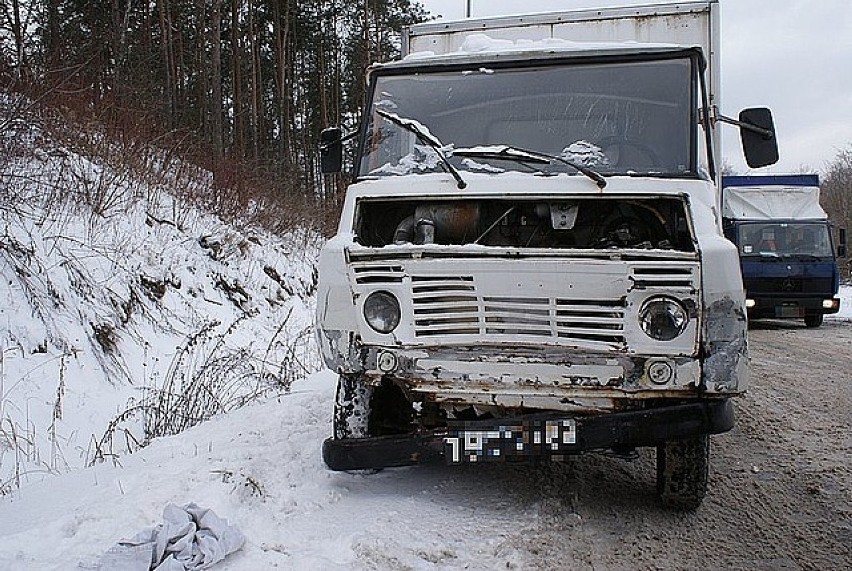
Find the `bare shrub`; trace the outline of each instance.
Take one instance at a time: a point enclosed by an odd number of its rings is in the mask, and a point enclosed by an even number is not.
[[[115,417],[101,437],[93,440],[89,458],[89,465],[110,459],[116,462],[123,451],[132,452],[147,445],[155,438],[179,433],[218,414],[232,411],[264,397],[289,391],[291,384],[318,370],[318,363],[313,362],[312,338],[307,328],[290,337],[284,335],[287,317],[269,341],[264,356],[257,355],[245,348],[227,347],[226,340],[246,317],[238,318],[225,332],[215,333],[218,322],[210,322],[188,337],[178,349],[162,384],[145,388],[140,401],[129,403],[127,408]],[[279,362],[271,362],[269,358],[278,344],[284,344],[284,355]]]
[[[42,474],[57,473],[60,461],[64,461],[62,457],[62,451],[52,425],[48,430],[51,441],[51,453],[48,459],[43,459],[37,443],[37,428],[28,418],[24,424],[17,423],[3,410],[5,402],[1,385],[0,387],[0,467],[12,465],[12,470],[3,470],[6,480],[0,479],[0,496],[6,495],[19,488],[27,477],[34,474]],[[54,415],[61,414],[61,399],[64,394],[64,382],[61,378],[57,391],[57,399],[54,404]]]
[[[0,136],[0,183],[13,198],[11,204],[55,205],[61,208],[73,207],[79,215],[83,206],[95,217],[118,216],[143,200],[155,220],[171,222],[181,229],[192,207],[197,207],[241,228],[258,227],[276,233],[286,233],[302,227],[318,230],[327,235],[335,228],[343,195],[342,187],[326,195],[309,186],[304,174],[296,167],[284,167],[282,162],[263,158],[213,157],[189,130],[163,130],[144,109],[120,107],[106,100],[94,108],[85,100],[49,92],[32,99],[9,95],[17,104],[9,107],[11,115],[0,115],[0,125],[5,127],[5,136]],[[16,168],[2,159],[15,156],[32,158],[38,154],[44,167],[39,170]]]
[[[846,149],[839,152],[828,166],[822,179],[821,192],[821,201],[831,220],[836,226],[852,230],[852,145]],[[848,269],[850,257],[848,255],[845,261]],[[849,273],[847,272],[844,277],[849,278]]]
[[[104,353],[110,354],[115,353],[117,348],[118,334],[114,326],[110,323],[92,323],[91,326],[95,340],[102,349]]]

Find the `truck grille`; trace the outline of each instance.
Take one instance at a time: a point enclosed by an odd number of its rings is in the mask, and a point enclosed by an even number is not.
[[[625,342],[623,331],[624,300],[606,301],[517,296],[497,297],[477,295],[473,276],[413,276],[411,281],[414,318],[414,333],[417,338],[453,338],[475,335],[484,340],[502,341],[515,340],[519,341],[548,339],[566,341],[572,340],[623,346]]]
[[[397,296],[407,319],[404,326],[395,332],[394,343],[436,346],[445,345],[475,346],[479,344],[573,346],[594,351],[621,352],[628,350],[637,337],[647,343],[647,337],[638,329],[635,314],[642,300],[652,295],[664,294],[697,301],[701,267],[693,261],[624,261],[561,259],[532,261],[426,259],[422,260],[352,261],[350,265],[353,292],[359,297],[382,288]],[[692,352],[695,338],[685,336],[676,343],[658,348],[664,352]],[[505,271],[505,263],[512,263],[511,273]],[[364,335],[373,335],[366,327]]]
[[[834,283],[832,278],[804,278],[796,276],[791,277],[753,278],[744,280],[746,290],[750,296],[762,294],[812,294],[818,296],[832,296],[834,289]]]

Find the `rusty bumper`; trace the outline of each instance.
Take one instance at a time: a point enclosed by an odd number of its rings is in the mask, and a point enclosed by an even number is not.
[[[436,462],[457,463],[498,460],[515,461],[549,460],[593,450],[624,449],[657,445],[666,441],[726,432],[734,426],[733,404],[729,399],[716,399],[690,403],[664,406],[638,411],[617,412],[591,416],[570,417],[559,412],[465,422],[453,422],[444,430],[437,432],[337,440],[330,438],[323,443],[323,459],[331,470],[354,470],[404,466]]]

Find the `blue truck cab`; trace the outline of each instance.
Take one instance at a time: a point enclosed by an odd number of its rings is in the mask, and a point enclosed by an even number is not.
[[[807,327],[819,327],[825,314],[837,313],[840,304],[838,296],[839,274],[835,254],[843,255],[845,237],[841,231],[840,244],[836,249],[827,215],[819,203],[819,177],[813,173],[804,175],[724,176],[722,182],[722,210],[724,235],[738,247],[749,318],[803,318]]]

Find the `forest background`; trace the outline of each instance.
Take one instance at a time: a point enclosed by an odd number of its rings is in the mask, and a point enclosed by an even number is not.
[[[0,90],[9,95],[5,103],[18,107],[5,117],[31,116],[35,109],[46,127],[72,124],[100,133],[113,149],[123,147],[122,160],[133,161],[142,146],[161,148],[168,157],[212,172],[213,189],[191,199],[227,220],[257,223],[274,232],[298,226],[331,229],[335,222],[346,181],[320,174],[318,151],[320,131],[331,125],[355,130],[365,97],[367,65],[399,56],[400,29],[428,18],[420,3],[397,0],[0,0]],[[80,147],[79,137],[69,133],[69,146]]]

